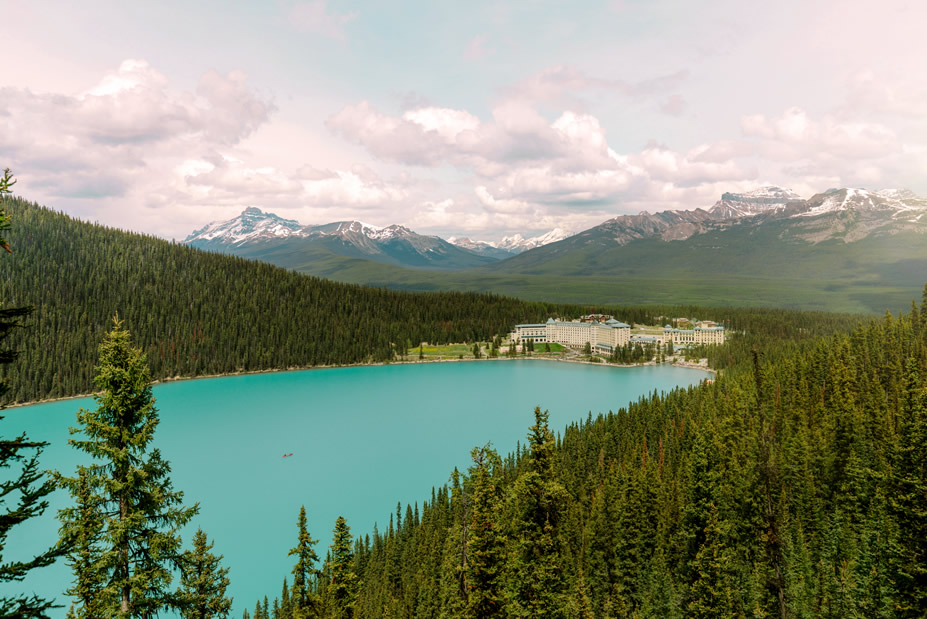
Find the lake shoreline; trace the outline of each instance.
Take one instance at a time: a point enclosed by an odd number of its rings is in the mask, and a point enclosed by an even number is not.
[[[591,365],[616,368],[628,368],[664,365],[674,367],[699,370],[717,375],[717,371],[705,365],[685,361],[681,362],[658,364],[652,361],[642,363],[620,364],[605,362],[596,362],[573,358],[532,356],[498,357],[490,357],[462,359],[447,358],[437,359],[415,359],[396,361],[371,362],[340,365],[319,365],[221,373],[195,376],[176,376],[152,381],[152,386],[175,382],[272,373],[293,372],[312,370],[339,369],[357,367],[372,367],[394,365],[410,365],[439,363],[484,362],[531,360]],[[12,403],[2,408],[11,409],[42,404],[93,397],[97,392],[32,401]]]

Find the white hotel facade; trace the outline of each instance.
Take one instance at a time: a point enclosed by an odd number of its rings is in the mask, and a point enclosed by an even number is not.
[[[631,343],[666,345],[671,342],[676,347],[684,347],[690,344],[701,344],[716,345],[725,343],[725,328],[709,322],[700,323],[692,329],[678,329],[666,324],[661,336],[632,336],[630,325],[616,320],[612,318],[604,322],[590,321],[557,321],[551,318],[545,323],[516,325],[511,337],[517,343],[531,341],[535,343],[556,343],[573,348],[583,348],[588,342],[594,351],[609,354],[617,347],[623,347]]]
[[[663,330],[663,343],[672,342],[674,346],[685,346],[689,344],[705,344],[710,345],[723,344],[725,341],[725,332],[724,327],[711,322],[705,321],[696,325],[693,329],[680,329],[674,328],[670,325],[666,325]]]
[[[512,336],[514,341],[521,342],[532,341],[536,343],[556,343],[573,348],[583,348],[588,342],[592,349],[598,352],[609,354],[617,347],[623,347],[631,341],[630,325],[611,319],[604,322],[556,321],[552,317],[544,324],[524,324],[516,325]]]

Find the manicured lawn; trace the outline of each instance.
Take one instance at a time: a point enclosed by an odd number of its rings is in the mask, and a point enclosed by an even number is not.
[[[447,345],[423,345],[422,352],[425,358],[458,358],[462,354],[466,357],[472,357],[472,345],[460,344],[451,344]],[[419,347],[413,347],[409,349],[408,358],[417,359],[419,355]]]

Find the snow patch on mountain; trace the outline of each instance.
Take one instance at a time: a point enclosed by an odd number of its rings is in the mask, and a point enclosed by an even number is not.
[[[710,214],[719,219],[731,219],[743,217],[751,217],[763,213],[775,212],[786,208],[789,203],[801,200],[801,196],[790,189],[773,186],[765,186],[749,191],[740,193],[728,192],[723,193],[720,200],[708,210]]]
[[[562,240],[574,235],[575,233],[558,228],[538,236],[526,238],[521,233],[503,237],[499,242],[475,240],[465,237],[449,237],[447,241],[457,246],[479,253],[484,252],[489,248],[501,250],[514,254],[521,253],[528,250]]]
[[[927,201],[919,197],[908,189],[890,189],[871,191],[861,188],[842,188],[838,189],[830,189],[807,200],[807,207],[793,217],[814,217],[829,213],[850,211],[863,212],[874,212],[881,211],[893,219],[905,219],[916,214],[914,219],[918,220],[923,211],[927,208]]]
[[[554,228],[553,230],[538,236],[528,238],[524,238],[521,234],[503,237],[495,246],[499,248],[518,253],[555,242],[563,240],[573,235],[575,233],[559,228]]]
[[[237,245],[272,238],[287,238],[293,236],[300,236],[303,227],[297,221],[282,218],[272,213],[263,213],[258,207],[248,207],[236,218],[222,222],[211,222],[202,228],[191,233],[183,242],[188,243],[199,241],[208,242],[213,241],[233,245]]]

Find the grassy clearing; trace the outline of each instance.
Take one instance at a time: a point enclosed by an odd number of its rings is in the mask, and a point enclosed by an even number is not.
[[[427,359],[442,358],[459,358],[461,354],[466,358],[472,356],[472,345],[462,344],[451,344],[447,345],[423,345],[421,348],[422,355]],[[408,357],[414,359],[418,358],[420,349],[417,346],[409,349]]]

